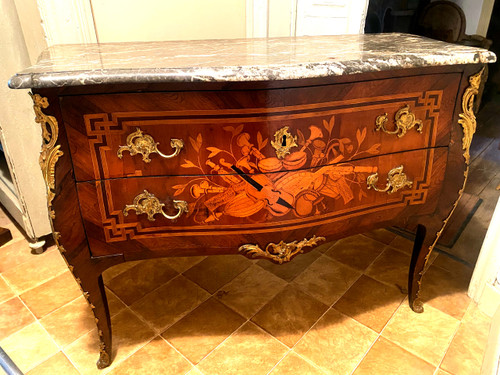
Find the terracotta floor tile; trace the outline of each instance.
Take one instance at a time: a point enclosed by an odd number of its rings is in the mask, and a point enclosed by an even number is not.
[[[352,319],[331,308],[314,326],[296,346],[294,349],[298,354],[310,360],[317,365],[324,371],[329,374],[349,374],[361,360],[377,337],[375,332]]]
[[[34,317],[21,301],[20,299],[16,297],[9,300],[0,304],[0,340],[1,340],[12,334],[17,331],[35,321]]]
[[[0,275],[0,303],[1,303],[15,296],[15,294],[12,290]]]
[[[140,263],[145,262],[143,261],[131,261],[122,263],[116,265],[105,270],[102,275],[104,283],[107,285],[110,280]]]
[[[337,241],[333,241],[325,243],[324,243],[314,248],[314,252],[315,251],[323,254],[327,252]]]
[[[450,346],[441,365],[442,368],[455,375],[469,375],[480,374],[481,367],[489,332],[479,331],[470,323],[461,325]]]
[[[413,251],[414,241],[409,239],[402,236],[397,235],[390,244],[390,246],[394,249],[402,252],[407,254],[411,256],[411,255]]]
[[[159,331],[163,330],[168,326],[174,323],[181,317],[196,307],[210,296],[206,291],[183,276],[180,275],[131,305],[131,309],[135,312],[140,315]]]
[[[186,316],[165,331],[162,335],[165,338],[178,350],[192,362],[196,364],[239,327],[244,323],[245,319],[214,298],[210,298]]]
[[[96,329],[84,335],[64,349],[65,353],[81,374],[102,374],[115,368],[121,361],[129,356],[143,346],[154,337],[154,332],[128,309],[125,309],[111,319],[113,336],[113,362],[111,366],[104,371],[97,369],[96,362],[99,357],[99,343]]]
[[[377,281],[363,274],[355,283],[340,299],[334,306],[335,309],[353,318],[361,323],[377,332],[380,332],[400,305],[405,296],[399,289]]]
[[[298,374],[303,375],[316,375],[325,374],[323,372],[296,354],[291,352],[271,371],[270,375],[294,375]]]
[[[472,303],[467,312],[449,348],[441,365],[441,368],[455,375],[468,375],[479,374],[481,367],[489,333],[491,319],[479,311],[475,303]]]
[[[439,267],[448,271],[452,273],[458,277],[461,277],[464,281],[468,283],[472,276],[473,271],[473,267],[467,265],[463,263],[453,259],[449,256],[443,253],[437,256],[432,265]]]
[[[473,323],[479,328],[477,329],[489,330],[491,323],[491,318],[489,317],[481,311],[476,303],[472,301],[467,310],[462,320],[462,323]]]
[[[294,280],[293,284],[298,286],[303,291],[329,306],[343,295],[346,291],[359,277],[361,273],[350,268],[337,261],[333,260],[326,256],[321,256]]]
[[[290,282],[298,276],[302,272],[320,256],[321,252],[314,250],[304,254],[300,254],[291,261],[287,263],[281,264],[282,265],[273,263],[268,260],[264,259],[259,260],[257,264],[261,267],[286,281]]]
[[[27,373],[27,375],[53,375],[57,374],[66,375],[79,375],[79,373],[76,369],[62,352],[59,352],[47,360],[43,362]]]
[[[453,375],[451,374],[450,373],[439,368],[439,370],[438,368],[434,375]]]
[[[114,316],[115,315],[124,309],[127,306],[120,300],[119,300],[117,296],[111,291],[106,287],[106,295],[108,303],[108,307],[110,312],[110,316]]]
[[[0,248],[0,272],[4,272],[21,264],[31,260],[37,256],[32,254],[27,241],[23,238],[21,239],[14,239],[10,241],[6,244]]]
[[[397,286],[400,290],[405,291],[407,290],[408,269],[410,262],[410,256],[402,253],[391,248],[387,247],[384,251],[368,268],[365,273],[371,277],[382,282]]]
[[[170,280],[178,273],[168,266],[164,259],[154,259],[139,263],[121,273],[112,279],[107,284],[108,288],[112,291],[124,302],[129,306],[147,294]]]
[[[393,343],[382,337],[380,337],[372,347],[356,369],[353,375],[369,375],[380,374],[403,375],[413,374],[424,375],[433,375],[435,370],[434,366],[415,356]]]
[[[298,289],[296,286],[289,285],[278,294],[255,315],[251,320],[258,325],[287,345],[291,347],[302,337],[323,313],[327,310],[328,306],[311,297]]]
[[[27,244],[27,239],[21,231],[18,225],[11,218],[4,207],[2,207],[2,213],[0,217],[0,227],[4,227],[10,230],[13,238],[14,239],[10,241],[13,241],[21,239],[25,240]]]
[[[172,268],[177,271],[177,272],[182,273],[186,271],[206,258],[207,257],[201,256],[192,256],[190,257],[175,257],[167,258],[168,260],[167,264]]]
[[[399,309],[383,331],[382,336],[430,363],[437,366],[443,357],[460,323],[458,320],[430,306],[424,306],[425,311],[420,314],[413,312],[405,301],[401,305]]]
[[[192,267],[184,273],[187,278],[196,283],[211,293],[215,292],[220,288],[232,280],[238,275],[250,266],[252,265],[252,262],[246,258],[240,255],[225,255],[223,256],[212,256],[208,257]]]
[[[250,318],[280,291],[288,284],[284,280],[265,270],[259,266],[254,264],[234,279],[228,284],[224,286],[222,290],[217,293],[217,298],[222,302],[227,305],[246,318]]]
[[[326,254],[327,255],[336,260],[353,268],[363,271],[381,254],[384,247],[384,245],[377,241],[362,235],[356,235],[337,241]]]
[[[16,364],[22,372],[27,372],[46,359],[57,353],[59,349],[39,323],[35,322],[18,331],[0,342],[2,348]]]
[[[434,307],[460,320],[464,315],[471,301],[467,294],[468,286],[469,282],[458,276],[437,266],[431,265],[425,273],[423,277],[422,287],[420,295],[423,303]]]
[[[192,369],[192,365],[159,336],[145,346],[114,368],[109,374],[124,375],[162,374],[175,375],[184,375]]]
[[[20,297],[37,318],[40,318],[44,316],[58,308],[82,295],[82,293],[77,283],[71,273],[68,271],[20,295]]]
[[[241,375],[249,374],[250,375],[267,374],[285,354],[288,349],[268,334],[264,332],[253,324],[248,322],[236,332],[206,358],[197,366],[202,373],[208,375],[236,374]]]
[[[59,252],[57,250],[53,250],[39,255],[32,255],[32,259],[26,262],[8,270],[2,273],[2,275],[16,293],[20,294],[43,283],[64,272],[68,269],[66,264]]]
[[[381,229],[378,229],[363,233],[363,235],[380,242],[385,244],[388,245],[395,239],[397,235],[394,233],[384,228],[379,228]]]
[[[92,330],[96,327],[94,317],[88,304],[84,297],[81,296],[41,319],[40,322],[58,345],[62,347],[66,346]]]

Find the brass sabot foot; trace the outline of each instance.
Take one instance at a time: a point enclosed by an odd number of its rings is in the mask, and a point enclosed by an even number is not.
[[[423,313],[424,311],[423,304],[420,299],[415,299],[413,303],[414,304],[410,304],[411,309],[416,313]]]
[[[110,357],[108,353],[104,351],[103,350],[100,354],[99,360],[97,361],[97,365],[98,369],[103,369],[107,367],[111,364],[111,361]]]

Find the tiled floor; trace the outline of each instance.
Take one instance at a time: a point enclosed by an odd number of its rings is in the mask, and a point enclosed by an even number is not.
[[[240,256],[176,258],[127,263],[109,270],[105,276],[112,317],[115,357],[111,368],[100,371],[94,366],[98,353],[97,336],[92,315],[57,250],[53,247],[42,255],[30,255],[26,241],[3,214],[0,223],[14,230],[14,240],[0,249],[0,345],[25,373],[31,374],[238,374],[479,374],[490,322],[465,295],[472,268],[441,254],[436,256],[424,279],[423,296],[426,312],[416,315],[408,307],[404,288],[409,258],[407,241],[386,230],[381,230],[323,245],[289,264],[276,266],[266,261],[252,261]],[[359,257],[345,256],[359,253]]]
[[[42,255],[31,255],[26,240],[5,215],[0,212],[0,225],[12,229],[14,240],[0,248],[0,345],[25,373],[31,374],[226,374],[384,374],[438,374],[470,375],[479,374],[490,322],[467,297],[466,292],[475,262],[498,195],[495,188],[500,181],[500,159],[498,151],[499,128],[494,121],[496,111],[485,109],[482,119],[486,124],[475,138],[471,154],[473,159],[467,191],[485,200],[448,254],[435,252],[423,282],[422,295],[425,306],[424,314],[415,314],[409,309],[406,297],[406,280],[412,242],[384,229],[325,244],[285,265],[278,266],[264,260],[252,261],[240,256],[176,258],[126,263],[108,270],[104,276],[112,318],[114,361],[111,367],[99,372],[95,365],[98,355],[97,333],[90,310],[56,248],[51,248]]]

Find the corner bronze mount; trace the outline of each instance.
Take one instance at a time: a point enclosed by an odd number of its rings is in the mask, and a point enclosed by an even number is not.
[[[51,220],[55,218],[55,214],[52,208],[52,202],[55,196],[55,166],[58,160],[64,154],[60,149],[60,145],[56,145],[58,137],[58,123],[55,117],[47,115],[42,112],[42,109],[45,109],[49,106],[48,99],[37,94],[29,93],[33,101],[33,108],[36,116],[34,121],[42,126],[42,135],[43,141],[42,148],[40,153],[39,162],[46,185],[47,193],[47,203]]]
[[[468,177],[470,158],[470,147],[473,136],[476,130],[476,118],[473,109],[474,101],[479,89],[485,68],[483,67],[479,72],[469,77],[469,84],[464,93],[462,99],[462,112],[459,117],[458,123],[462,126],[463,132],[462,144],[463,154],[466,164],[466,168],[464,172],[464,181],[462,186],[458,193],[458,197],[447,217],[444,219],[443,224],[440,230],[436,235],[433,242],[429,247],[429,251],[426,257],[423,269],[425,270],[433,250],[446,226],[446,225],[453,214],[463,194]],[[414,303],[414,311],[420,313],[424,311],[422,303],[419,298],[419,293],[417,293]],[[420,273],[418,282],[420,285],[423,274]]]
[[[416,119],[416,115],[411,112],[409,105],[405,105],[405,106],[398,110],[395,115],[395,130],[388,130],[385,126],[388,121],[388,117],[387,112],[377,117],[375,123],[376,121],[375,131],[380,131],[381,130],[387,134],[393,135],[396,134],[400,138],[404,136],[408,132],[406,131],[411,130],[414,126],[417,132],[422,133],[423,123],[421,120]]]
[[[462,112],[464,113],[459,114],[460,119],[458,121],[463,129],[463,134],[462,145],[464,152],[464,157],[467,164],[469,166],[470,158],[470,147],[472,140],[472,138],[476,130],[476,119],[473,110],[474,99],[478,92],[482,77],[485,68],[483,67],[478,73],[469,77],[469,86],[465,91],[462,100]]]
[[[83,289],[80,278],[76,277],[73,271],[74,267],[69,263],[65,255],[66,251],[59,241],[61,236],[60,233],[55,231],[53,224],[53,219],[55,219],[55,213],[52,207],[52,202],[55,197],[55,167],[59,158],[64,155],[60,145],[56,145],[59,135],[59,131],[57,119],[53,116],[44,114],[42,110],[48,108],[49,104],[48,99],[40,95],[28,92],[33,101],[33,108],[36,116],[34,121],[41,125],[43,142],[40,153],[39,162],[46,186],[47,196],[47,205],[49,213],[49,219],[55,243],[70,271],[81,290],[90,307],[96,321],[98,321],[94,311],[95,307],[90,301],[89,293]],[[98,330],[99,339],[100,355],[97,364],[98,369],[108,367],[111,363],[110,357],[106,350],[106,345],[103,340],[103,332]]]
[[[281,241],[277,244],[273,243],[269,243],[263,251],[258,244],[246,244],[239,247],[239,251],[251,256],[256,257],[260,256],[268,258],[281,264],[290,261],[293,256],[302,252],[304,247],[311,247],[317,245],[319,241],[326,241],[325,237],[318,237],[314,235],[312,238],[303,240],[299,242],[295,241],[288,243]]]

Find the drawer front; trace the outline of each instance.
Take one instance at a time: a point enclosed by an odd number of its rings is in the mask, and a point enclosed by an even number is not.
[[[443,178],[446,161],[446,147],[387,155],[312,169],[269,174],[156,177],[118,179],[78,183],[78,192],[88,236],[103,242],[114,243],[129,240],[143,240],[174,236],[201,236],[216,232],[220,234],[249,234],[296,229],[315,226],[368,214],[377,214],[381,222],[385,210],[403,209],[408,206],[427,205],[418,209],[420,214],[433,212]]]
[[[457,74],[446,74],[314,87],[303,89],[258,90],[254,91],[154,93],[99,95],[63,98],[63,114],[68,134],[77,181],[138,176],[213,174],[234,165],[247,173],[269,173],[311,168],[397,152],[445,145],[449,144],[449,131],[459,77]]]

